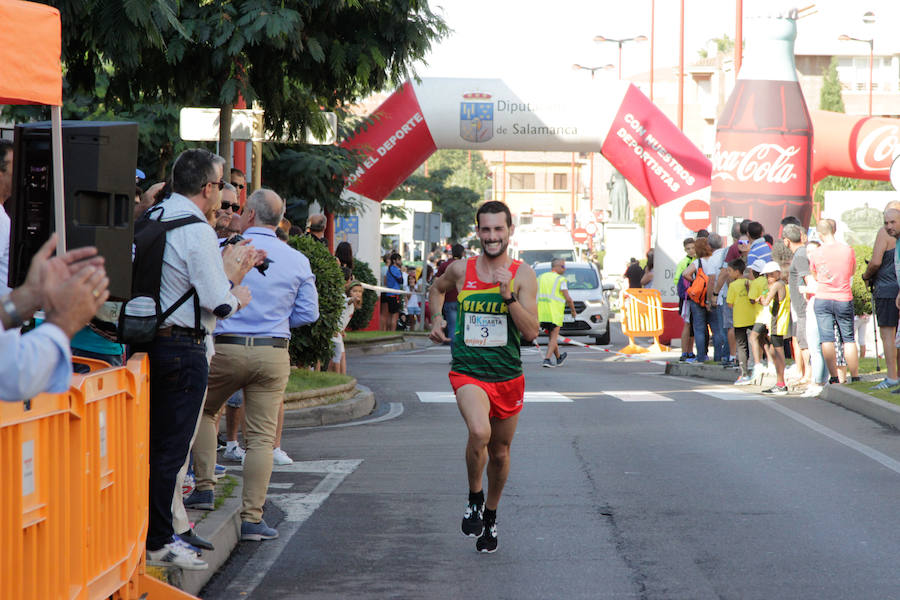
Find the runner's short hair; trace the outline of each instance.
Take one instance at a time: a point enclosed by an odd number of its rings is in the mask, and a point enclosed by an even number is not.
[[[507,226],[512,228],[512,218],[511,213],[508,207],[505,203],[498,201],[488,201],[481,205],[476,212],[476,225],[480,225],[480,215],[485,213],[494,214],[504,213],[506,216]]]

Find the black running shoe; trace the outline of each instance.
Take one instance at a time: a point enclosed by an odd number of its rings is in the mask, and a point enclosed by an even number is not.
[[[484,508],[483,504],[468,503],[466,508],[462,522],[461,528],[464,535],[471,537],[477,537],[481,535],[484,529],[483,518],[483,512]]]
[[[498,547],[498,536],[496,522],[484,528],[482,535],[476,540],[476,550],[479,552],[492,553],[496,551]]]
[[[567,352],[562,352],[556,362],[556,367],[562,366],[562,365],[565,361],[567,357]]]

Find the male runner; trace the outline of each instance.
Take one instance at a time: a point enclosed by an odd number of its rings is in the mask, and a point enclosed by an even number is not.
[[[495,552],[498,545],[496,513],[510,467],[510,447],[524,399],[524,380],[520,355],[520,340],[532,341],[539,334],[536,302],[537,282],[533,268],[507,256],[507,246],[514,229],[509,208],[500,201],[488,201],[476,213],[477,234],[484,252],[477,257],[456,261],[436,280],[428,296],[433,323],[430,338],[437,343],[444,343],[442,308],[445,293],[455,287],[458,291],[458,318],[452,350],[452,364],[449,378],[456,395],[458,407],[468,429],[468,440],[465,453],[469,486],[469,497],[462,525],[463,534],[477,538],[476,549],[480,552]],[[482,481],[486,466],[489,492],[485,501]]]

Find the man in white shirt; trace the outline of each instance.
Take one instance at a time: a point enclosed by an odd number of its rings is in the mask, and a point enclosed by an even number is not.
[[[204,149],[191,149],[182,153],[175,161],[172,172],[173,194],[149,217],[167,221],[195,215],[201,221],[177,227],[166,234],[160,289],[160,304],[165,311],[190,290],[194,290],[193,298],[180,305],[161,325],[154,340],[147,344],[137,345],[131,350],[148,352],[150,360],[150,436],[149,451],[150,473],[149,526],[146,544],[148,563],[194,570],[207,568],[207,564],[174,536],[171,509],[177,474],[187,456],[206,390],[209,365],[206,354],[206,334],[212,332],[218,319],[228,317],[250,302],[251,296],[247,287],[236,285],[245,269],[240,259],[229,259],[225,268],[215,233],[204,216],[221,205],[224,160]],[[255,254],[244,253],[244,260],[255,260]]]
[[[55,233],[33,257],[24,284],[0,298],[0,399],[7,401],[20,401],[44,392],[61,393],[68,390],[72,373],[70,340],[93,316],[108,297],[108,283],[102,257],[98,257],[96,247],[78,248],[59,257],[50,258],[56,243]],[[47,317],[43,324],[22,336],[18,328],[39,308],[43,308]]]
[[[720,288],[717,292],[718,277],[722,269],[727,249],[723,247],[723,241],[720,235],[714,232],[708,236],[708,242],[713,251],[709,260],[710,272],[706,274],[709,278],[708,292],[709,296],[707,305],[709,310],[709,324],[713,335],[714,361],[725,361],[730,358],[730,353],[726,331],[723,327],[724,319],[724,296]],[[724,293],[727,294],[727,286]]]

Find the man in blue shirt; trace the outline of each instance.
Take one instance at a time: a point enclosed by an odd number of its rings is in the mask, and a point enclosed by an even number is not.
[[[747,259],[747,264],[753,264],[757,259],[766,262],[772,261],[772,256],[771,249],[764,239],[764,228],[759,222],[751,222],[746,229],[751,241],[751,247]]]
[[[278,538],[278,532],[267,525],[263,518],[263,508],[273,464],[273,445],[278,415],[290,370],[288,347],[292,329],[316,321],[319,315],[315,278],[306,257],[277,238],[274,232],[284,215],[284,201],[272,190],[258,189],[248,198],[242,217],[243,236],[257,249],[264,250],[271,263],[264,275],[253,269],[242,281],[251,291],[253,302],[234,316],[220,322],[214,332],[215,354],[211,362],[206,402],[194,447],[196,489],[185,502],[186,506],[210,510],[214,508],[216,441],[215,418],[226,399],[243,388],[246,430],[241,539],[255,541]]]
[[[76,249],[58,257],[50,258],[57,242],[54,233],[32,259],[25,282],[7,295],[0,297],[0,401],[20,401],[44,392],[63,393],[69,389],[72,372],[69,340],[93,316],[108,297],[108,282],[102,258],[97,256],[97,249],[92,247]],[[43,308],[47,316],[42,325],[23,335],[18,328],[39,308]]]

